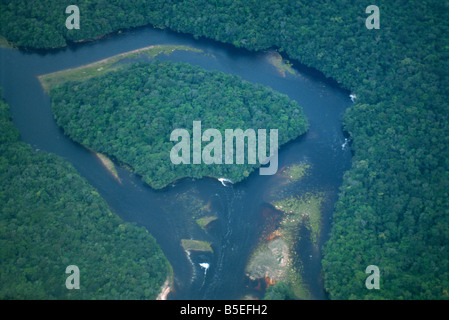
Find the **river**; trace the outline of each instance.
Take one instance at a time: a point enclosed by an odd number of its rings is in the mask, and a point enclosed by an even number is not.
[[[300,161],[306,161],[311,164],[311,173],[301,183],[298,194],[315,190],[327,193],[323,208],[323,223],[320,244],[324,243],[328,237],[333,209],[344,172],[349,169],[351,161],[351,150],[341,147],[345,140],[341,125],[341,120],[346,108],[352,105],[349,93],[317,71],[293,62],[296,74],[281,75],[267,60],[265,53],[256,53],[205,39],[195,39],[191,36],[149,27],[143,27],[106,37],[98,41],[75,44],[65,48],[54,50],[31,52],[0,48],[0,83],[5,101],[10,105],[13,122],[19,130],[22,140],[30,144],[36,151],[56,153],[73,164],[83,177],[98,190],[113,211],[124,220],[145,227],[156,239],[174,269],[174,287],[168,299],[241,299],[248,294],[259,295],[245,277],[245,265],[262,232],[269,214],[275,210],[268,204],[270,193],[279,181],[278,176],[258,176],[258,169],[244,181],[235,185],[225,186],[215,179],[183,179],[162,190],[154,191],[126,169],[118,167],[121,184],[105,169],[95,155],[82,146],[70,140],[56,124],[51,111],[50,98],[42,89],[37,76],[94,62],[121,53],[156,44],[177,44],[186,45],[203,50],[207,55],[190,52],[177,51],[168,56],[160,56],[160,60],[181,61],[230,74],[235,74],[250,82],[262,84],[287,95],[301,106],[309,121],[310,129],[308,133],[282,147],[279,153],[279,168]],[[193,195],[209,205],[219,218],[207,234],[199,228],[187,228],[189,215],[185,211],[184,200],[186,195]],[[326,299],[321,276],[320,254],[313,251],[310,244],[301,243],[298,250],[303,250],[308,259],[304,263],[304,278],[308,285],[313,299]],[[193,253],[188,257],[180,244],[180,240],[190,238],[211,241],[214,253]],[[206,274],[199,263],[209,263]]]

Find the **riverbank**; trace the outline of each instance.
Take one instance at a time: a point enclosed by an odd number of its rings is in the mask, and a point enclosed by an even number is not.
[[[28,144],[20,140],[19,133],[12,122],[8,105],[0,99],[0,162],[2,166],[0,177],[2,184],[2,201],[0,201],[0,225],[5,226],[1,236],[2,240],[0,292],[0,300],[103,300],[108,299],[119,300],[154,299],[162,283],[172,272],[172,268],[154,237],[144,228],[122,220],[109,206],[96,189],[63,157],[45,152],[38,152]],[[82,270],[81,290],[67,290],[61,286],[61,272],[71,263],[76,263]],[[30,264],[39,267],[29,268]]]
[[[200,53],[204,51],[183,45],[153,45],[120,54],[98,61],[75,68],[63,70],[48,74],[37,76],[42,86],[47,93],[53,88],[68,81],[83,81],[95,76],[100,75],[116,69],[120,67],[117,63],[125,59],[133,59],[138,57],[144,55],[149,59],[152,59],[161,54],[169,55],[176,50],[188,51]]]
[[[285,78],[287,73],[294,75],[296,74],[295,70],[293,69],[293,65],[288,60],[284,59],[283,58],[278,52],[274,51],[268,51],[266,54],[267,61],[273,66],[275,67],[277,71],[281,76]]]
[[[6,48],[15,49],[15,47],[9,42],[8,41],[4,36],[0,35],[0,48]]]
[[[447,207],[448,198],[444,191],[447,167],[444,158],[447,142],[437,143],[436,139],[447,136],[445,93],[447,77],[441,72],[447,69],[447,49],[444,45],[447,34],[444,22],[447,9],[444,1],[418,2],[389,2],[388,17],[380,30],[365,30],[362,24],[354,23],[367,17],[358,3],[329,2],[325,9],[320,3],[298,2],[293,6],[281,6],[275,2],[224,3],[213,8],[186,1],[175,5],[160,6],[157,11],[151,11],[151,23],[225,42],[255,50],[272,46],[284,48],[291,57],[316,68],[359,94],[359,103],[346,115],[345,128],[354,140],[353,146],[358,159],[345,177],[340,199],[334,216],[335,230],[347,230],[333,233],[328,259],[333,262],[327,272],[332,285],[330,289],[340,299],[351,296],[363,299],[366,290],[363,286],[355,293],[353,269],[361,270],[365,267],[362,263],[380,257],[388,259],[390,246],[404,248],[390,265],[397,266],[398,270],[409,270],[409,258],[421,258],[424,253],[433,256],[417,263],[424,271],[422,281],[407,282],[408,272],[393,272],[394,283],[403,283],[401,287],[383,290],[381,294],[390,293],[393,297],[407,293],[406,297],[423,297],[413,292],[422,292],[418,286],[424,283],[427,288],[437,287],[427,279],[436,279],[437,284],[446,280],[428,260],[442,261],[437,247],[430,251],[431,243],[445,241],[438,232],[431,233],[432,227],[426,224],[410,224],[419,219],[423,210],[428,213],[429,221],[440,221],[441,208]],[[372,222],[372,230],[382,230],[387,234],[386,243],[379,242],[374,231],[359,227],[361,213],[364,221]],[[58,20],[50,16],[62,12],[47,6],[48,24],[38,30],[55,30],[51,23]],[[25,15],[10,15],[12,22],[35,19],[34,11],[25,10]],[[17,39],[43,40],[47,37],[27,36],[36,28],[15,28],[25,34]],[[363,256],[360,261],[342,269],[341,261],[348,260],[347,252],[353,252],[351,258]],[[400,238],[387,236],[397,234],[397,225],[384,221],[397,221],[400,228],[416,230],[412,234],[403,233]],[[406,250],[414,238],[427,239],[423,246],[412,246],[416,251]],[[106,25],[117,20],[120,10],[106,10],[118,14],[104,15]],[[96,15],[85,14],[87,25],[98,27]],[[268,14],[248,17],[247,12],[264,12]],[[386,211],[390,219],[373,219]],[[396,203],[383,194],[393,194]],[[17,25],[6,23],[12,29]],[[439,226],[448,226],[444,220]],[[339,241],[340,237],[345,237],[347,241]],[[15,8],[12,1],[8,7]],[[430,296],[439,297],[438,292]]]
[[[308,130],[308,121],[296,101],[289,99],[286,95],[221,72],[206,69],[186,63],[165,62],[132,64],[122,68],[118,62],[126,58],[135,58],[144,54],[152,58],[162,52],[173,52],[178,47],[168,46],[155,46],[132,51],[92,64],[74,69],[70,69],[39,77],[43,87],[51,91],[52,107],[57,122],[73,140],[98,151],[108,150],[108,156],[112,156],[120,162],[126,163],[154,189],[162,189],[175,181],[187,176],[196,178],[209,177],[226,177],[234,182],[244,181],[252,171],[260,167],[260,163],[229,166],[214,164],[206,166],[174,166],[168,157],[173,149],[166,139],[176,127],[187,127],[199,117],[205,119],[222,134],[228,128],[253,128],[265,124],[279,130],[279,146],[297,138]],[[182,45],[179,49],[194,50]],[[183,140],[178,146],[185,144]],[[241,106],[238,111],[235,106]]]
[[[118,182],[121,182],[120,177],[119,179],[118,173],[114,164],[112,160],[107,157],[106,155],[92,151],[101,162],[106,169],[111,173]]]
[[[169,276],[161,288],[161,291],[157,297],[156,300],[167,300],[168,296],[172,290],[173,284],[172,276]]]

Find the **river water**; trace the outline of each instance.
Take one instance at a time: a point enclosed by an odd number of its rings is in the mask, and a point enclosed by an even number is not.
[[[190,52],[177,51],[168,56],[160,56],[160,60],[180,61],[239,76],[248,81],[265,85],[287,95],[301,106],[309,121],[310,129],[308,133],[282,147],[279,153],[279,168],[306,160],[311,166],[310,174],[292,190],[299,195],[310,191],[324,192],[326,196],[323,206],[323,222],[320,246],[328,237],[333,209],[344,172],[350,168],[351,156],[350,148],[342,148],[345,139],[341,126],[341,120],[346,108],[352,104],[349,93],[315,70],[294,63],[295,75],[287,73],[284,77],[268,62],[266,52],[255,53],[205,39],[195,39],[188,35],[147,27],[143,27],[95,41],[72,45],[62,49],[34,52],[26,52],[9,49],[0,49],[0,78],[4,98],[9,105],[14,123],[20,132],[22,140],[30,144],[36,151],[56,153],[72,163],[82,176],[97,189],[113,211],[124,220],[145,227],[156,239],[174,269],[174,286],[168,299],[241,299],[248,293],[259,297],[264,294],[251,285],[245,275],[245,265],[269,219],[276,212],[269,203],[273,193],[281,182],[279,175],[269,176],[258,176],[258,169],[240,184],[225,186],[215,179],[183,179],[162,190],[154,191],[126,169],[118,166],[120,183],[105,169],[95,155],[80,145],[70,140],[56,124],[51,111],[50,98],[43,90],[37,78],[40,75],[97,61],[121,53],[156,44],[183,44],[203,50],[207,55]],[[321,276],[320,253],[309,243],[302,243],[297,246],[303,259],[304,278],[314,299],[326,299]],[[219,217],[208,232],[192,225],[185,203],[186,197],[207,203],[211,211]],[[210,240],[214,253],[197,253],[187,256],[180,244],[180,239]],[[210,267],[205,271],[199,263],[208,263]]]

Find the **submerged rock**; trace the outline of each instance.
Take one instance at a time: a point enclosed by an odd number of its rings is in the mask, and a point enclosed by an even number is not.
[[[251,259],[247,267],[247,273],[250,278],[251,279],[265,278],[271,285],[281,280],[286,275],[289,264],[289,250],[287,245],[284,240],[277,238],[270,241],[257,250]]]

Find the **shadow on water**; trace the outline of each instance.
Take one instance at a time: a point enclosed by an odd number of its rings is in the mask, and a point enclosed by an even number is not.
[[[155,238],[173,267],[175,277],[174,286],[170,299],[240,299],[250,292],[261,292],[257,297],[263,297],[263,284],[250,283],[245,276],[245,265],[261,234],[272,218],[267,207],[265,193],[279,182],[277,176],[259,176],[257,171],[252,173],[249,178],[239,184],[226,186],[214,179],[184,179],[176,182],[162,190],[157,191],[144,184],[141,179],[122,167],[117,167],[121,182],[117,181],[101,164],[95,155],[80,145],[70,140],[56,124],[52,115],[50,98],[43,90],[37,79],[39,75],[87,64],[121,53],[156,44],[180,44],[202,49],[207,55],[188,52],[175,52],[169,56],[157,57],[162,60],[183,61],[209,69],[237,75],[248,81],[265,85],[287,95],[302,107],[311,127],[306,135],[281,147],[279,155],[279,168],[305,159],[313,165],[313,177],[300,188],[324,190],[328,193],[329,204],[323,215],[323,243],[329,230],[331,215],[343,174],[349,168],[351,156],[350,151],[341,149],[344,138],[341,128],[341,119],[345,109],[352,104],[347,92],[335,86],[332,82],[302,66],[294,64],[297,68],[296,74],[283,77],[267,61],[265,53],[254,53],[210,40],[195,39],[191,36],[164,30],[142,27],[96,41],[72,45],[62,49],[40,52],[27,52],[0,48],[0,79],[4,97],[10,106],[12,118],[21,135],[22,140],[28,143],[37,151],[55,153],[72,163],[82,176],[97,189],[113,211],[124,220],[145,227]],[[192,214],[186,206],[193,200],[210,204],[210,208],[218,218],[204,231],[192,219]],[[316,261],[305,266],[305,278],[317,288],[315,298],[324,298],[319,277],[320,265],[318,256]],[[196,239],[210,242],[213,252],[193,252],[188,256],[181,246],[181,239]],[[309,244],[301,243],[298,248],[302,255],[307,256]],[[199,263],[209,263],[207,271]]]

